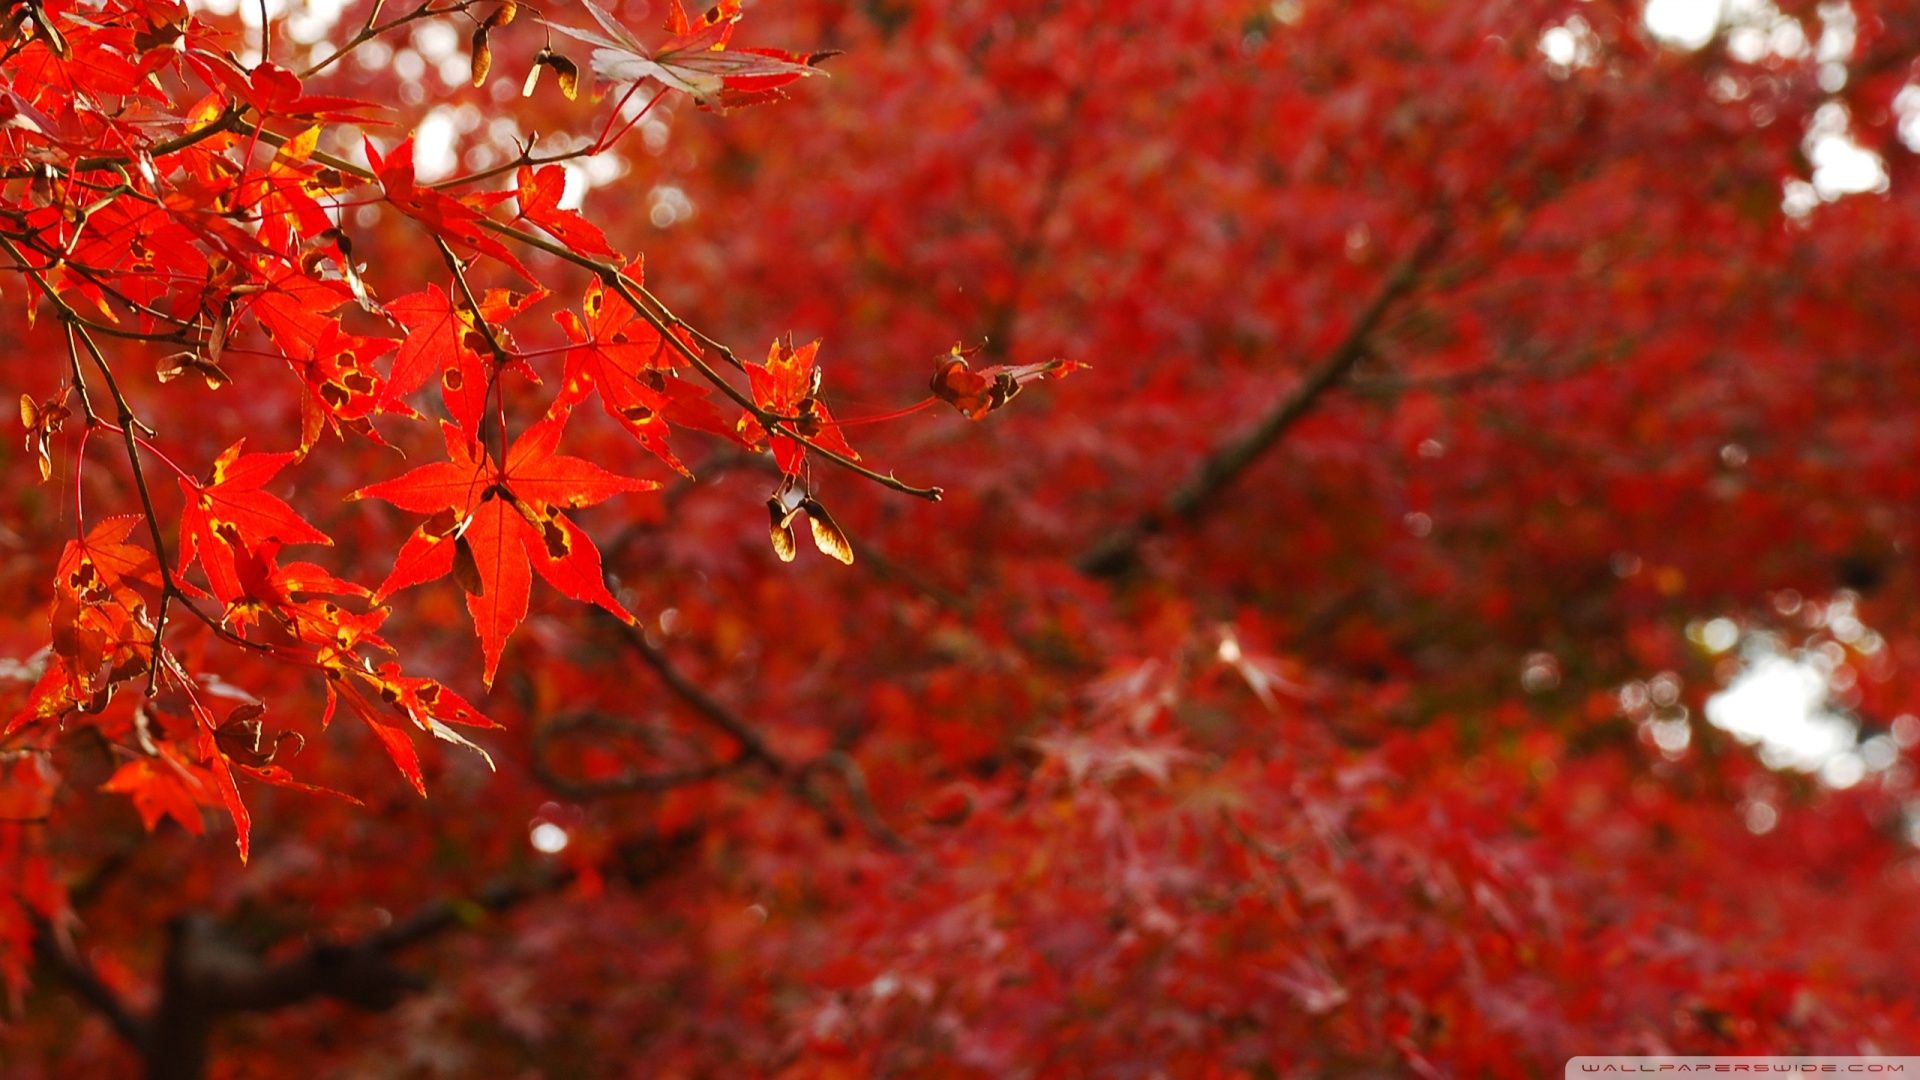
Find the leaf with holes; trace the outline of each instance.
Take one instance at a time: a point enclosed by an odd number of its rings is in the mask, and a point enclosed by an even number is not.
[[[448,460],[421,466],[402,476],[360,489],[351,498],[378,498],[417,513],[436,515],[411,535],[375,598],[382,599],[399,589],[436,579],[468,564],[467,605],[484,649],[484,680],[491,685],[506,639],[526,614],[533,571],[570,598],[598,605],[625,620],[633,618],[605,586],[598,549],[560,510],[596,504],[620,493],[653,490],[658,483],[619,476],[585,460],[556,453],[568,414],[563,409],[528,428],[509,447],[502,463],[467,439],[456,425],[442,424]]]

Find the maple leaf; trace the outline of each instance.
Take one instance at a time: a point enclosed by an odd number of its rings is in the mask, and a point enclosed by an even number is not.
[[[329,544],[333,541],[298,515],[286,502],[260,489],[298,456],[294,453],[242,454],[245,438],[234,443],[216,459],[207,484],[182,477],[179,482],[187,501],[182,511],[178,571],[183,574],[196,560],[202,565],[215,596],[225,603],[246,595],[236,563],[236,553],[267,542]]]
[[[400,297],[384,305],[387,313],[409,331],[399,347],[388,380],[389,392],[396,396],[408,394],[436,375],[449,412],[465,431],[476,432],[486,411],[490,387],[497,376],[495,359],[473,315],[464,305],[456,308],[450,295],[435,284],[425,290]],[[480,297],[481,315],[505,346],[505,323],[545,296],[544,290],[528,293],[491,288]],[[537,383],[540,377],[524,360],[512,358],[505,367]]]
[[[466,245],[503,263],[531,283],[538,280],[517,257],[485,228],[485,215],[467,202],[429,187],[420,187],[415,180],[413,139],[408,138],[383,157],[370,139],[365,140],[365,150],[373,171],[382,185],[389,203],[425,225],[441,238]]]
[[[140,586],[159,586],[161,579],[157,562],[149,550],[126,541],[131,532],[143,519],[136,514],[101,519],[85,536],[67,544],[56,567],[54,596],[49,615],[49,643],[55,663],[51,663],[6,726],[7,733],[79,707],[96,711],[105,706],[115,684],[146,672],[152,661],[153,630]]]
[[[275,342],[285,347],[294,343],[321,339],[339,321],[328,314],[355,299],[352,288],[347,282],[313,277],[299,266],[268,253],[268,257],[258,259],[255,264],[257,290],[247,298],[245,310],[250,311]]]
[[[366,123],[370,121],[361,114],[369,110],[381,110],[389,107],[375,103],[345,97],[306,95],[299,77],[287,69],[269,62],[262,62],[244,70],[224,65],[210,64],[203,69],[216,73],[216,78],[237,96],[258,111],[261,116],[277,116]]]
[[[370,422],[373,414],[390,413],[411,417],[419,415],[391,394],[373,366],[375,360],[401,343],[392,339],[363,337],[343,332],[337,320],[324,323],[320,335],[281,346],[282,354],[302,380],[304,392],[301,399],[301,434],[297,457],[304,458],[327,430],[339,435],[343,429],[353,431],[381,446],[387,444]]]
[[[597,279],[589,284],[583,303],[584,320],[565,309],[554,315],[574,345],[568,350],[563,389],[555,407],[569,408],[597,389],[604,409],[649,451],[681,475],[691,475],[668,444],[670,422],[715,432],[738,440],[739,436],[707,397],[704,389],[673,374],[674,351],[663,336],[617,293],[606,291]],[[637,264],[628,276],[638,275]]]
[[[822,372],[816,362],[820,340],[795,348],[790,337],[784,340],[775,339],[764,366],[747,370],[755,400],[761,409],[777,415],[797,418],[790,423],[793,431],[825,449],[858,460],[859,454],[847,443],[819,395]],[[781,430],[770,434],[771,448],[780,471],[790,477],[800,473],[807,445]],[[741,428],[759,440],[770,436],[752,416],[742,418]]]
[[[251,208],[261,221],[258,237],[262,244],[278,252],[296,252],[304,242],[334,231],[334,223],[313,195],[331,191],[334,186],[317,180],[318,170],[308,162],[317,145],[322,126],[315,124],[282,145],[264,170],[245,183],[231,196],[234,203]]]
[[[151,832],[163,817],[170,817],[196,835],[204,834],[205,824],[200,808],[201,804],[213,804],[213,798],[198,770],[169,753],[154,757],[145,757],[126,762],[101,786],[101,790],[127,795],[132,801],[145,829]]]
[[[350,710],[368,725],[390,760],[419,795],[427,795],[417,752],[401,721],[409,722],[438,739],[460,745],[480,755],[492,769],[494,763],[486,751],[452,729],[451,724],[487,729],[500,727],[462,698],[434,679],[404,676],[396,663],[387,663],[372,671],[364,667],[342,673],[347,677],[329,681],[322,727],[330,723],[340,701],[346,701]],[[284,783],[278,777],[269,782]]]
[[[559,202],[565,192],[566,170],[559,165],[549,165],[537,170],[523,165],[516,173],[519,216],[539,226],[577,252],[619,264],[625,261],[607,240],[602,230],[575,211],[559,208]]]
[[[392,571],[374,594],[380,601],[395,591],[453,573],[467,593],[467,604],[485,656],[484,680],[490,687],[505,641],[527,612],[533,570],[568,597],[597,605],[629,622],[633,617],[605,587],[598,548],[559,510],[596,504],[619,493],[657,489],[658,483],[619,476],[582,459],[555,454],[569,413],[561,409],[531,426],[509,446],[501,463],[476,446],[455,425],[442,423],[448,460],[423,465],[402,476],[362,488],[349,498],[379,498],[406,510],[437,516],[416,529],[403,545]]]
[[[268,541],[235,553],[235,569],[243,594],[229,603],[224,614],[225,621],[238,632],[259,626],[262,631],[250,634],[250,640],[332,671],[359,671],[365,667],[355,654],[364,646],[391,651],[378,632],[388,612],[377,606],[361,613],[347,609],[331,597],[368,598],[371,592],[361,586],[338,578],[314,563],[296,562],[282,566],[277,560],[280,543]]]
[[[727,49],[728,42],[742,11],[737,0],[720,3],[696,24],[689,20],[677,0],[671,6],[668,27],[673,36],[657,50],[650,50],[608,12],[591,0],[580,1],[606,34],[550,23],[554,30],[596,47],[590,63],[598,75],[614,83],[636,83],[650,79],[691,96],[703,107],[753,104],[772,99],[769,90],[820,71],[811,63],[828,55],[801,56],[768,49]]]

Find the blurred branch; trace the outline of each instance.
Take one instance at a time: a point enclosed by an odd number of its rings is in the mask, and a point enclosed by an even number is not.
[[[800,762],[778,753],[754,725],[687,676],[634,625],[619,622],[620,635],[676,696],[705,722],[738,744],[738,755],[730,760],[656,772],[635,771],[603,780],[578,779],[559,774],[548,761],[547,745],[583,727],[598,726],[626,735],[641,735],[640,729],[620,719],[592,712],[548,722],[535,734],[531,768],[536,778],[560,796],[580,800],[662,791],[723,776],[754,765],[762,766],[794,796],[824,817],[831,832],[846,827],[830,801],[813,784],[815,774],[825,771],[839,776],[854,818],[871,837],[890,850],[905,851],[911,846],[884,821],[872,799],[861,767],[845,749],[837,747]]]
[[[882,819],[872,798],[863,770],[852,756],[841,750],[834,748],[807,764],[806,775],[821,769],[830,769],[838,774],[847,792],[848,801],[856,817],[872,837],[893,851],[908,851],[912,846]],[[816,805],[824,813],[829,812],[820,796],[809,787],[803,789],[803,795]]]
[[[631,624],[620,623],[621,633],[627,643],[655,673],[667,687],[705,721],[739,744],[742,760],[764,764],[777,775],[790,775],[794,766],[772,750],[758,730],[687,677],[647,640],[644,633]]]
[[[1347,334],[1288,392],[1247,431],[1217,447],[1159,506],[1153,507],[1084,552],[1074,564],[1084,573],[1096,577],[1116,577],[1135,566],[1142,543],[1172,525],[1195,520],[1212,508],[1217,498],[1311,411],[1325,393],[1342,381],[1369,350],[1370,338],[1394,303],[1413,290],[1429,262],[1437,255],[1448,233],[1444,225],[1435,223],[1418,245],[1395,266],[1355,319]]]
[[[550,744],[576,733],[594,730],[629,736],[640,736],[644,732],[630,721],[600,713],[579,713],[545,722],[534,730],[529,765],[530,771],[543,786],[564,797],[580,801],[625,794],[664,792],[673,788],[717,778],[754,762],[755,757],[744,753],[730,761],[652,772],[634,770],[613,777],[586,779],[568,776],[554,766],[549,753]]]
[[[27,907],[32,925],[34,950],[37,957],[71,987],[76,994],[103,1017],[124,1040],[137,1046],[147,1038],[147,1025],[112,988],[108,987],[88,963],[73,951],[71,944],[58,934],[46,917]]]
[[[158,1002],[147,1016],[136,1015],[58,936],[44,918],[35,917],[35,951],[137,1051],[147,1080],[196,1080],[206,1072],[214,1029],[229,1014],[273,1012],[324,997],[367,1011],[385,1011],[426,986],[426,979],[396,963],[395,954],[451,931],[472,928],[485,916],[497,915],[562,889],[577,876],[571,867],[548,867],[530,877],[498,880],[468,894],[433,901],[378,931],[350,941],[314,940],[284,959],[270,961],[237,940],[231,929],[203,912],[176,918],[170,924]],[[607,875],[635,887],[666,874],[699,835],[691,829],[620,848]]]

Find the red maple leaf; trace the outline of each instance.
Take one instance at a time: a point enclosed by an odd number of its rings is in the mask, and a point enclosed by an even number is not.
[[[558,405],[567,409],[597,389],[605,411],[620,423],[644,447],[682,475],[691,475],[668,444],[670,422],[739,438],[700,387],[673,374],[673,352],[665,338],[618,294],[607,292],[597,280],[589,285],[582,306],[584,320],[565,309],[554,315],[575,346],[568,350],[565,379]],[[627,276],[638,276],[637,263]]]
[[[484,215],[466,202],[430,187],[421,187],[416,183],[413,159],[413,141],[410,137],[383,158],[370,140],[365,143],[367,157],[391,204],[422,223],[445,240],[463,244],[502,262],[528,281],[538,281],[521,261],[486,229]]]
[[[630,622],[632,617],[605,586],[598,548],[559,510],[596,504],[619,493],[652,490],[657,483],[615,475],[583,459],[555,454],[568,414],[559,410],[526,430],[506,451],[504,462],[497,462],[452,424],[442,424],[448,460],[418,467],[403,476],[364,487],[350,498],[376,497],[417,513],[437,515],[414,531],[400,551],[394,569],[375,593],[378,601],[397,590],[453,573],[464,589],[485,657],[484,679],[490,686],[506,639],[527,612],[532,569],[568,597],[598,605]]]
[[[550,165],[537,170],[522,165],[517,172],[517,191],[520,217],[539,226],[577,252],[619,263],[625,261],[610,244],[601,229],[575,211],[562,209],[558,205],[565,189],[566,170],[558,165]]]
[[[968,349],[956,344],[948,354],[938,359],[930,387],[935,397],[952,405],[969,419],[978,420],[1012,400],[1027,382],[1047,378],[1061,378],[1085,364],[1056,359],[1020,366],[998,365],[974,370],[968,360],[978,349]]]
[[[195,835],[203,834],[205,827],[200,805],[218,805],[216,797],[207,787],[207,780],[203,773],[174,754],[164,752],[160,755],[127,761],[103,784],[101,790],[127,795],[132,801],[145,829],[151,832],[163,817],[171,817]]]
[[[344,333],[337,321],[328,321],[317,337],[303,337],[282,347],[282,354],[302,379],[300,456],[309,453],[326,430],[339,434],[343,428],[354,431],[380,445],[386,444],[371,423],[372,415],[383,412],[417,416],[386,388],[373,367],[374,360],[401,343],[392,339],[365,337]]]
[[[489,392],[497,374],[489,346],[471,311],[454,305],[450,295],[435,284],[425,290],[400,297],[384,305],[386,312],[409,331],[397,352],[388,382],[391,395],[398,397],[412,392],[436,374],[450,414],[465,431],[475,432],[486,409]],[[481,314],[499,340],[504,335],[503,324],[543,297],[545,292],[524,293],[501,289],[489,289],[479,298]],[[538,383],[538,374],[522,360],[512,359],[506,367]]]
[[[820,447],[852,459],[859,457],[838,429],[824,403],[819,399],[820,371],[816,361],[820,340],[795,348],[790,338],[774,342],[764,366],[747,370],[756,403],[765,410],[779,416],[792,417],[791,430]],[[777,430],[769,437],[778,468],[787,475],[799,475],[807,444]],[[766,434],[751,416],[742,421],[742,428]]]
[[[254,549],[266,542],[332,544],[331,539],[300,517],[286,502],[260,489],[297,456],[293,453],[243,454],[244,438],[228,448],[215,461],[208,484],[181,477],[180,485],[187,498],[182,512],[178,569],[182,573],[198,559],[215,596],[226,603],[246,594],[237,564],[236,552]]]

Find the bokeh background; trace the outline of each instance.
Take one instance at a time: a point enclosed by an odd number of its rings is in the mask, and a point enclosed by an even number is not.
[[[168,824],[148,837],[84,744],[60,743],[61,790],[32,841],[73,893],[85,955],[132,1002],[157,1001],[172,919],[202,919],[232,949],[276,958],[445,910],[446,923],[393,953],[421,987],[380,1012],[322,999],[223,1019],[213,1076],[1538,1076],[1578,1053],[1894,1053],[1920,1047],[1909,945],[1920,926],[1916,576],[1920,367],[1916,362],[1920,6],[1897,1],[1431,2],[766,2],[751,6],[738,41],[845,51],[783,102],[716,117],[669,97],[605,157],[569,167],[569,193],[683,316],[752,360],[778,335],[820,340],[827,399],[843,421],[883,416],[923,400],[936,360],[958,341],[982,364],[1080,363],[974,424],[942,405],[844,431],[871,464],[946,491],[932,506],[828,469],[812,477],[858,557],[776,562],[765,537],[768,466],[720,440],[680,436],[698,483],[678,482],[593,409],[569,427],[570,451],[669,486],[581,514],[641,626],[640,643],[556,593],[538,593],[485,706],[508,727],[484,739],[498,771],[461,752],[433,753],[423,803],[356,730],[318,731],[315,687],[253,685],[308,742],[298,766],[368,805],[259,791],[252,863]],[[434,22],[370,47],[320,86],[396,106],[383,146],[414,126],[423,180],[496,165],[536,131],[544,149],[593,136],[610,108],[519,85],[545,35],[531,11],[496,37],[494,81],[471,88],[463,24]],[[290,449],[298,402],[275,363],[234,357],[237,391],[139,385],[181,460],[206,461],[231,441]],[[406,466],[391,452],[327,443],[281,489],[342,542],[323,559],[341,575],[378,581],[410,517],[337,497]],[[45,634],[45,577],[73,513],[8,440],[4,644],[18,689]],[[10,1076],[114,1075],[134,1059],[98,1014],[44,969],[16,1000],[1,1058]],[[446,581],[400,595],[390,626],[418,665],[483,701],[461,593]],[[751,765],[665,791],[610,793],[619,776],[730,761],[741,747],[653,665],[658,659],[806,775]],[[403,221],[355,210],[356,251],[396,295],[444,273]],[[365,9],[268,5],[285,50],[324,52]],[[8,290],[7,385],[45,394],[59,379]],[[549,316],[585,286],[556,261],[530,260],[554,295],[514,325],[526,349],[562,340]],[[634,0],[614,10],[648,40],[665,9]],[[409,456],[434,455],[438,436],[423,424],[390,433]],[[89,507],[126,498],[103,469]],[[248,3],[204,16],[254,26]],[[585,26],[567,3],[537,14]]]

